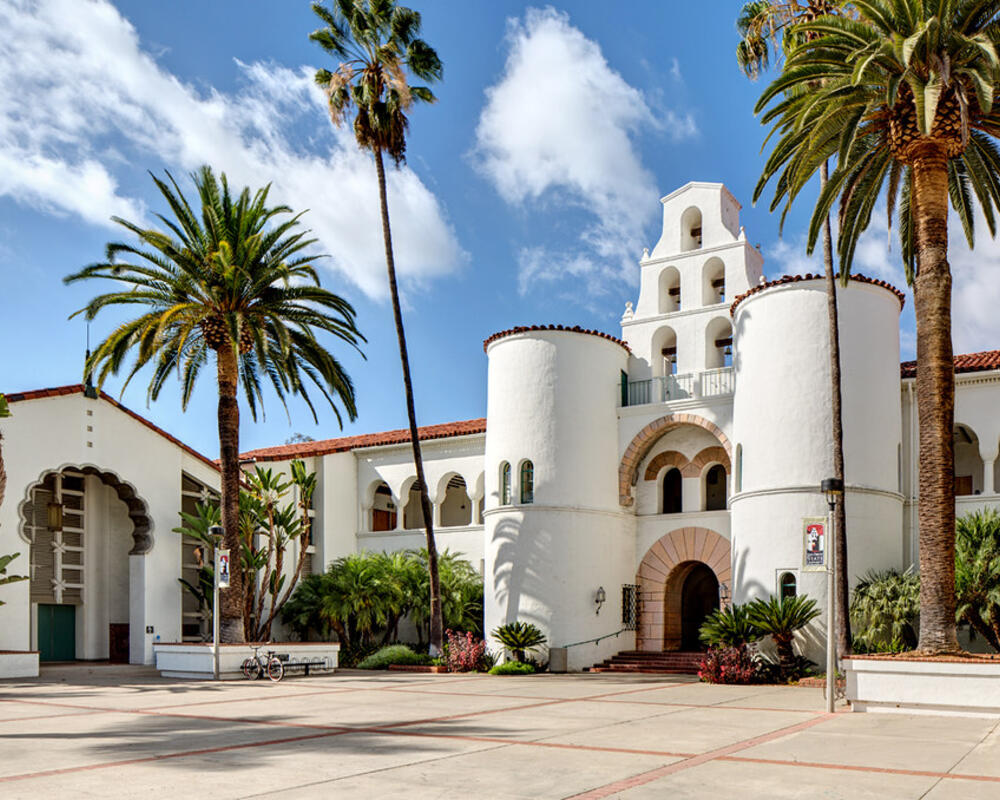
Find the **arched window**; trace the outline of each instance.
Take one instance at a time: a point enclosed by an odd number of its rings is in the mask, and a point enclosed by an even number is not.
[[[707,471],[705,478],[705,497],[706,503],[705,507],[707,511],[720,510],[725,510],[727,505],[726,484],[726,471],[722,465],[716,464]]]
[[[472,521],[472,502],[468,495],[466,481],[460,476],[456,475],[451,477],[446,486],[444,496],[440,506],[440,527],[469,526]]]
[[[529,504],[533,503],[533,464],[529,459],[522,463],[520,471],[520,502],[523,504]]]
[[[501,463],[500,468],[499,482],[500,486],[500,505],[509,505],[511,502],[511,466],[507,461]]]
[[[377,488],[374,494],[371,512],[371,531],[386,531],[395,530],[397,523],[397,512],[389,486],[383,482]]]
[[[793,598],[797,595],[797,580],[795,575],[790,572],[783,572],[779,579],[779,594],[782,599]]]
[[[702,215],[699,208],[691,206],[682,214],[681,221],[681,245],[680,250],[683,252],[698,249],[702,247]]]
[[[676,468],[670,468],[664,476],[662,487],[662,514],[682,513],[682,477],[680,471]]]
[[[421,500],[421,485],[419,481],[415,481],[410,488],[408,497],[408,501],[403,510],[404,529],[417,529],[425,527],[425,523]]]
[[[736,453],[734,479],[735,486],[734,491],[738,493],[742,491],[743,475],[743,452],[742,443],[736,445]]]

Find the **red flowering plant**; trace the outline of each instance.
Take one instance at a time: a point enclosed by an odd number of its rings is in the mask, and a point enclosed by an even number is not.
[[[450,630],[446,630],[447,640],[445,648],[448,669],[452,672],[460,672],[481,671],[488,669],[490,660],[485,641],[476,637],[470,632],[458,632]]]
[[[722,684],[748,684],[758,682],[758,661],[746,643],[735,646],[723,647],[710,647],[703,657],[698,674],[699,678],[704,682]]]

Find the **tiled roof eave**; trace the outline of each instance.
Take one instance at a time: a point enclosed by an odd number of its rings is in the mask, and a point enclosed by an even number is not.
[[[803,275],[786,275],[776,279],[762,283],[737,296],[733,301],[730,307],[730,315],[734,316],[737,308],[743,301],[770,288],[796,283],[818,280],[827,280],[825,275],[807,273]],[[849,277],[850,281],[882,287],[897,295],[901,310],[905,303],[905,294],[893,285],[883,280],[869,277],[859,273],[852,273]],[[834,277],[839,281],[839,274]]]
[[[483,342],[483,348],[484,352],[488,349],[489,345],[500,339],[513,335],[531,332],[561,331],[593,336],[607,340],[618,345],[631,354],[631,350],[626,342],[609,334],[596,330],[583,328],[579,326],[547,325],[533,325],[531,326],[518,326],[494,333]]]

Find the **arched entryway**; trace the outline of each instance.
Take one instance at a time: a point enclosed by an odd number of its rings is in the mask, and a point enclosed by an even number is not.
[[[129,662],[133,653],[142,654],[145,632],[131,627],[132,590],[143,591],[141,560],[152,547],[151,522],[146,504],[137,494],[135,488],[113,473],[90,465],[64,467],[46,472],[28,488],[20,509],[20,536],[28,545],[29,595],[32,606],[32,643],[43,661],[62,661],[78,659]]]
[[[701,562],[696,561],[684,579],[681,594],[681,649],[685,651],[693,651],[703,648],[699,636],[700,628],[707,616],[719,608],[719,582],[711,568]]]
[[[730,544],[728,539],[709,529],[690,527],[673,531],[660,538],[646,553],[637,572],[640,601],[640,614],[636,649],[649,651],[701,649],[696,634],[705,616],[718,606],[720,584],[731,582]]]

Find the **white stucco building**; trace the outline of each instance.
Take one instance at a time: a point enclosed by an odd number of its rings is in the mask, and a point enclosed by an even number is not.
[[[663,235],[640,261],[640,292],[622,316],[620,336],[555,326],[519,327],[494,334],[483,343],[489,369],[486,418],[422,428],[425,466],[434,508],[438,546],[464,554],[484,575],[486,629],[518,618],[541,626],[553,647],[564,648],[568,669],[582,669],[624,650],[694,650],[699,622],[718,603],[787,592],[805,593],[826,604],[825,577],[803,569],[803,519],[827,513],[818,485],[832,471],[825,282],[817,275],[764,281],[762,257],[739,225],[740,204],[722,184],[690,183],[663,198]],[[213,463],[105,396],[87,397],[78,386],[9,395],[14,417],[1,422],[9,480],[0,516],[0,551],[28,554],[11,567],[31,570],[33,580],[4,588],[0,650],[42,650],[43,657],[150,659],[152,641],[176,641],[193,634],[178,579],[185,566],[185,545],[173,532],[179,510],[219,483]],[[904,567],[916,563],[916,419],[912,364],[899,364],[899,317],[904,295],[884,282],[856,276],[839,292],[850,571],[856,577],[871,568]],[[314,570],[346,552],[421,547],[423,530],[406,430],[260,449],[245,456],[278,467],[297,457],[318,474]],[[956,357],[956,502],[960,513],[1000,500],[1000,350]],[[48,530],[45,511],[54,498],[65,506],[62,532]],[[814,659],[821,658],[821,625],[807,645]]]

